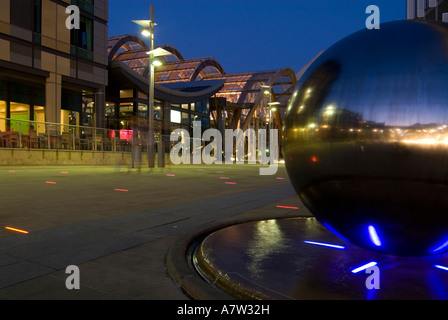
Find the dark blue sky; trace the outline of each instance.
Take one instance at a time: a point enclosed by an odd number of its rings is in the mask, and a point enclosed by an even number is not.
[[[187,58],[205,57],[210,56],[215,57],[228,73],[277,69],[290,66],[297,72],[318,53],[346,36],[365,27],[365,22],[368,16],[365,12],[368,5],[377,5],[381,10],[381,22],[405,19],[406,13],[406,0],[227,0],[109,0],[109,35],[132,34],[139,34],[139,27],[130,20],[143,20],[149,18],[149,5],[154,4],[156,19],[156,45],[165,44],[173,45]]]

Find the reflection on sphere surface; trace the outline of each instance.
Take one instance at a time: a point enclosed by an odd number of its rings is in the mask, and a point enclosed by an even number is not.
[[[448,24],[422,21],[397,21],[382,24],[380,30],[362,30],[342,40],[326,51],[313,63],[300,80],[290,100],[284,123],[284,155],[289,176],[296,191],[308,208],[322,224],[339,236],[359,246],[383,253],[402,256],[421,256],[441,254],[448,250]]]

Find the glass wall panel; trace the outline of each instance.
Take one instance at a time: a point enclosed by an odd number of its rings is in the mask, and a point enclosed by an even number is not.
[[[115,103],[111,102],[107,102],[106,104],[106,108],[105,113],[106,113],[106,117],[114,117],[116,116],[116,112]]]
[[[29,125],[29,114],[30,106],[27,104],[18,103],[14,102],[11,102],[10,107],[11,113],[11,117],[12,121],[10,126],[12,131],[20,132],[21,133],[26,134],[28,133],[30,128]]]
[[[133,96],[134,98],[133,89],[127,89],[125,90],[120,90],[120,98],[122,99],[129,98],[133,98]]]
[[[147,100],[148,99],[148,95],[140,91],[138,91],[138,98],[141,99]]]
[[[71,29],[71,37],[70,41],[71,45],[71,54],[80,56],[79,57],[91,60],[93,59],[93,50],[94,44],[93,46],[94,41],[93,34],[93,20],[83,16],[80,16],[80,29],[74,29],[76,28]]]
[[[116,129],[119,127],[119,123],[118,121],[116,104],[113,102],[106,102],[106,108],[105,112],[106,116],[106,127],[109,128]]]
[[[181,122],[181,112],[173,110],[171,110],[171,122],[174,123],[180,124]]]
[[[3,81],[0,81],[0,100],[2,100],[6,101],[7,97],[7,83]]]
[[[138,106],[138,116],[146,118],[148,118],[148,105],[146,104],[139,103]]]
[[[12,103],[13,102],[25,104],[30,104],[31,102],[31,95],[30,88],[29,86],[19,85],[21,84],[10,83],[11,97],[10,99]]]
[[[209,112],[209,102],[208,100],[204,100],[204,101],[199,102],[195,104],[195,111],[198,112],[205,114],[208,114]]]
[[[80,7],[80,9],[89,13],[93,14],[94,12],[93,0],[80,0],[75,3]],[[72,5],[74,1],[72,0]]]
[[[83,96],[82,99],[82,126],[95,127],[96,127],[94,113],[95,115],[94,101],[94,97],[92,96]]]
[[[133,115],[133,103],[121,103],[119,109],[120,107],[119,114],[120,112],[120,117],[129,117]]]
[[[33,88],[33,102],[35,106],[45,106],[45,89],[43,88]]]
[[[162,102],[158,101],[154,101],[154,119],[157,120],[161,120],[163,115],[162,106]]]
[[[93,21],[90,19],[85,17],[81,17],[80,20],[80,26],[78,42],[78,46],[84,49],[92,52],[93,50]]]
[[[40,0],[34,0],[34,32],[38,34],[41,34],[42,26],[42,1]]]
[[[79,94],[72,93],[64,91],[62,91],[61,108],[61,109],[73,111],[78,112],[80,111],[81,99]]]
[[[45,119],[45,110],[44,106],[34,106],[34,119],[35,123],[34,125],[34,129],[37,133],[38,134],[44,134],[45,132],[45,123],[44,125]]]
[[[210,118],[208,117],[201,117],[202,127],[207,128],[211,127],[210,126]]]
[[[6,109],[7,89],[7,83],[2,81],[0,81],[0,118],[4,118],[2,119],[0,119],[0,131],[5,132],[6,130],[6,120],[2,120],[5,118],[6,118]]]
[[[61,122],[64,126],[62,128],[62,132],[72,132],[75,128],[70,126],[79,126],[80,117],[78,112],[73,111],[69,110],[61,110]],[[38,133],[40,133],[39,131],[38,129]]]
[[[0,118],[4,118],[2,119],[0,119],[0,131],[5,132],[6,130],[6,120],[3,119],[6,118],[6,101],[0,100]]]
[[[190,114],[188,113],[183,112],[182,115],[182,123],[183,125],[187,125],[188,127],[190,120]]]

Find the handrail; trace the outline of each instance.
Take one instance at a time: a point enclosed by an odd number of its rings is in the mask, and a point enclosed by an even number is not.
[[[88,150],[95,151],[116,151],[131,152],[133,143],[138,143],[143,146],[147,146],[143,139],[146,133],[139,131],[127,131],[127,136],[121,137],[122,130],[74,125],[48,122],[25,120],[0,117],[0,125],[6,129],[4,132],[0,131],[0,148],[44,149]],[[132,137],[135,133],[140,139]]]
[[[148,148],[148,131],[135,129],[133,130],[124,130],[72,125],[48,122],[25,120],[0,117],[0,128],[5,127],[6,131],[0,131],[0,150],[3,148],[33,149],[37,150],[42,149],[46,150],[50,149],[80,151],[100,151],[123,152],[132,152],[134,146],[138,146],[142,152],[147,152]],[[166,151],[172,143],[170,140],[171,135],[164,134],[160,134],[155,142],[157,148],[163,147]],[[13,123],[18,123],[19,130],[15,132]],[[31,125],[35,128],[31,131]],[[159,145],[163,141],[165,145]],[[23,130],[27,124],[28,128]]]
[[[40,124],[61,126],[65,126],[79,128],[91,129],[100,130],[118,131],[120,130],[103,128],[96,127],[92,127],[75,125],[65,124],[48,122],[44,122],[31,120],[25,120],[8,118],[4,118],[0,117],[0,121],[3,120],[9,121],[24,122],[35,124],[35,123]]]

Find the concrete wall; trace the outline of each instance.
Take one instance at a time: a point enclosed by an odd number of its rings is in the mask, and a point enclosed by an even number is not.
[[[53,150],[39,150],[17,149],[0,149],[0,166],[47,166],[70,165],[122,165],[126,166],[131,164],[132,160],[132,156],[131,153],[125,152],[105,152],[83,151]],[[148,162],[147,154],[142,154],[142,166],[146,166]],[[166,156],[166,164],[169,164],[169,155]],[[156,157],[156,166],[157,164],[157,155]]]

